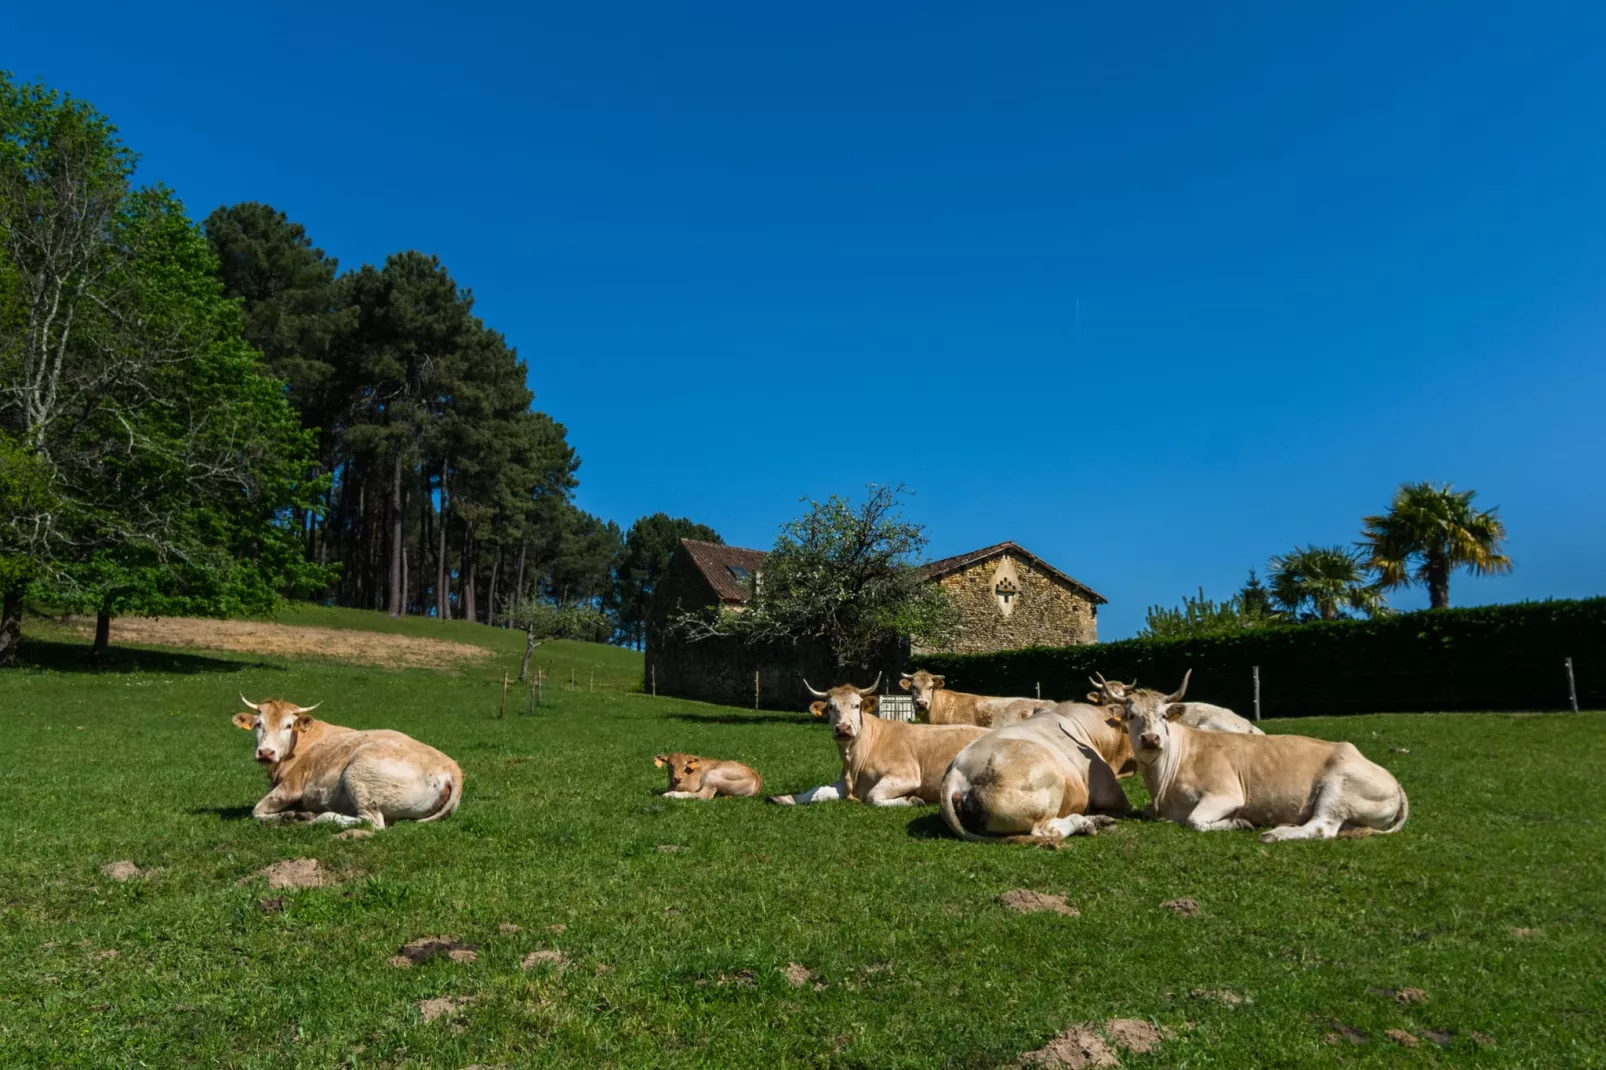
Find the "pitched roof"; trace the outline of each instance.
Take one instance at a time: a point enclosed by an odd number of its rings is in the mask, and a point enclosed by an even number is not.
[[[924,566],[924,575],[929,579],[935,579],[956,572],[1005,553],[1024,559],[1038,569],[1058,579],[1069,586],[1083,593],[1096,603],[1105,604],[1108,600],[1086,585],[1059,570],[1012,541],[1006,541],[1001,543],[935,561]]]
[[[707,580],[722,602],[746,602],[748,592],[731,568],[740,569],[749,574],[756,572],[766,555],[764,551],[755,550],[684,538],[681,544],[694,564]]]

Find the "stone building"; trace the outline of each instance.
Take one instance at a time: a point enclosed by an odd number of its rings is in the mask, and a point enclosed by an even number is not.
[[[683,539],[656,591],[647,623],[643,685],[660,693],[724,704],[796,709],[806,697],[802,682],[806,676],[819,688],[833,685],[833,659],[823,642],[778,645],[757,649],[719,637],[690,642],[666,628],[679,613],[715,606],[740,610],[761,573],[765,552],[687,539]],[[1037,645],[1064,646],[1097,641],[1097,608],[1106,598],[1011,541],[936,561],[924,567],[928,579],[945,587],[962,617],[954,639],[941,652],[985,652]],[[877,670],[884,672],[884,687],[908,666],[911,650],[906,642],[884,652],[856,683],[867,684]],[[938,652],[938,648],[919,648],[913,654]]]

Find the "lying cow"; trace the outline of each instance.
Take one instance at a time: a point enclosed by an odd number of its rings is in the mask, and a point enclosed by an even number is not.
[[[1289,735],[1243,735],[1201,731],[1172,720],[1170,713],[1186,690],[1188,676],[1171,696],[1140,688],[1126,691],[1122,709],[1139,768],[1154,801],[1150,809],[1156,816],[1200,830],[1268,828],[1259,838],[1266,843],[1294,839],[1329,838],[1348,830],[1398,831],[1408,817],[1408,799],[1391,772],[1365,758],[1353,744]]]
[[[1037,699],[990,697],[946,690],[944,677],[921,670],[913,674],[904,673],[898,685],[912,695],[916,708],[931,725],[965,724],[986,727],[1000,727],[1021,721],[1041,710],[1054,707],[1055,702]]]
[[[240,697],[251,711],[234,714],[233,724],[255,733],[255,760],[266,767],[272,789],[253,807],[253,816],[262,821],[306,820],[351,825],[368,822],[374,830],[383,830],[388,822],[404,819],[433,821],[452,814],[459,805],[464,777],[458,765],[444,754],[401,733],[387,730],[356,730],[319,721],[308,715],[319,705],[303,708],[282,700],[268,700],[256,705]]]
[[[824,692],[814,689],[805,682],[809,692],[820,699],[809,706],[815,717],[827,717],[842,760],[842,775],[837,782],[794,794],[769,797],[769,802],[785,805],[803,804],[852,799],[876,806],[913,806],[936,801],[944,771],[957,753],[987,730],[969,725],[928,725],[882,720],[874,715],[879,699],[872,693],[876,685],[861,690],[848,683]]]
[[[1091,835],[1131,809],[1115,773],[1133,757],[1127,734],[1107,709],[1079,703],[1062,703],[1021,722],[989,732],[960,751],[948,769],[941,785],[942,814],[949,827],[962,839],[984,842],[1050,842],[1076,835]]]
[[[1206,731],[1258,735],[1265,734],[1259,727],[1227,708],[1200,702],[1185,702],[1175,704],[1181,711],[1175,713],[1168,711],[1168,716],[1175,722]],[[1100,673],[1089,679],[1098,690],[1088,693],[1088,700],[1096,705],[1121,708],[1125,693],[1136,686],[1136,682],[1125,684],[1119,681],[1106,681]]]
[[[756,771],[742,763],[708,758],[676,752],[671,754],[654,756],[654,765],[659,768],[668,768],[668,790],[659,794],[666,798],[710,800],[717,795],[747,797],[759,794],[763,782]]]

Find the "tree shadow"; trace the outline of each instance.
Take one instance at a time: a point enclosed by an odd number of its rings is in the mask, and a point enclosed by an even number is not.
[[[907,833],[910,837],[920,839],[954,839],[955,837],[936,808],[928,808],[927,812],[911,820],[907,826]]]
[[[766,714],[761,713],[745,714],[706,714],[686,712],[677,712],[664,715],[667,719],[672,719],[698,723],[742,724],[800,724],[821,723],[811,716],[788,715],[784,713]]]
[[[19,651],[17,666],[69,673],[144,673],[178,675],[191,675],[203,673],[229,673],[260,669],[283,670],[282,666],[242,660],[229,660],[198,654],[182,653],[170,650],[112,646],[102,664],[92,663],[89,658],[90,645],[24,638]]]
[[[225,821],[243,820],[252,818],[253,807],[244,805],[232,806],[204,807],[189,809],[187,813],[197,816],[211,815]]]

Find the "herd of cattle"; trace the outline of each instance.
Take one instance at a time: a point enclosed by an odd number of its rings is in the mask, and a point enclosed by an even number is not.
[[[1395,778],[1349,743],[1264,733],[1228,708],[1183,700],[1190,673],[1171,695],[1097,677],[1085,703],[980,696],[948,691],[943,678],[921,671],[900,680],[927,723],[881,720],[875,690],[847,684],[813,693],[812,714],[827,720],[842,763],[837,782],[767,800],[790,806],[851,798],[876,807],[937,804],[954,834],[971,841],[1051,843],[1073,835],[1090,835],[1132,811],[1118,780],[1138,771],[1152,797],[1148,816],[1206,830],[1262,828],[1265,842],[1396,832],[1408,818],[1408,800]],[[368,822],[375,830],[399,819],[433,821],[453,813],[461,797],[464,776],[456,763],[441,752],[393,730],[359,731],[314,720],[312,710],[276,699],[253,705],[242,697],[252,712],[235,714],[233,723],[255,733],[256,760],[267,769],[271,787],[252,813],[262,821]],[[763,788],[759,774],[744,764],[677,753],[655,756],[655,765],[668,769],[668,798],[709,800],[718,795],[757,796]]]

